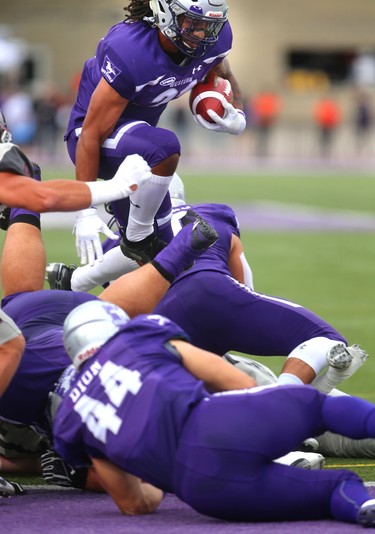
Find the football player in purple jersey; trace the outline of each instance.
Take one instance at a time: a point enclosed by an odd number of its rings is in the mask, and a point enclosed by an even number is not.
[[[82,304],[70,313],[64,323],[64,344],[78,373],[56,389],[52,406],[54,417],[54,447],[67,463],[76,467],[94,464],[97,476],[122,513],[131,515],[155,512],[166,491],[175,494],[199,513],[229,521],[285,521],[331,519],[375,527],[375,505],[361,479],[353,472],[346,470],[307,470],[275,463],[274,459],[298,446],[305,438],[329,430],[354,438],[375,438],[375,404],[350,396],[330,397],[309,386],[289,385],[274,387],[244,389],[243,376],[234,374],[236,367],[227,368],[223,359],[190,345],[184,331],[175,323],[157,314],[141,315],[131,320],[120,308],[107,302],[94,301]]]
[[[69,154],[76,167],[77,181],[91,182],[99,178],[107,180],[113,177],[126,155],[137,153],[144,157],[152,171],[151,179],[142,193],[138,191],[130,202],[126,200],[112,203],[112,211],[124,233],[121,245],[124,254],[141,264],[150,260],[173,236],[170,227],[171,205],[168,193],[168,186],[177,167],[181,150],[178,138],[172,131],[158,127],[159,118],[170,101],[186,93],[209,74],[224,77],[230,81],[234,96],[233,104],[226,104],[226,113],[223,118],[217,117],[215,125],[200,119],[200,125],[206,128],[231,134],[240,134],[246,126],[239,86],[231,70],[227,57],[232,45],[232,33],[228,18],[227,0],[152,0],[130,0],[125,20],[113,26],[99,43],[95,55],[85,62],[76,99],[72,109],[65,137]],[[103,260],[98,232],[105,228],[93,205],[88,211],[78,213],[74,230],[76,238],[77,251],[82,263],[93,264],[95,259]],[[94,231],[87,232],[90,221]],[[155,225],[155,215],[159,221]]]
[[[353,374],[369,357],[358,345],[349,346],[343,335],[327,322],[303,306],[280,297],[258,293],[246,283],[243,255],[243,250],[238,222],[233,210],[228,205],[207,203],[193,206],[194,210],[218,230],[219,238],[213,247],[205,252],[189,270],[180,273],[166,294],[156,306],[154,311],[175,321],[185,330],[194,344],[206,350],[222,355],[232,350],[251,355],[262,356],[286,356],[278,381],[279,384],[312,384],[321,391],[326,393]],[[191,206],[180,206],[182,224]]]

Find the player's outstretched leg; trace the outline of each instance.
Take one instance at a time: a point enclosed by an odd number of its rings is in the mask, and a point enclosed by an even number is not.
[[[152,262],[154,266],[167,280],[171,282],[183,271],[191,267],[194,262],[200,255],[217,241],[218,235],[216,231],[202,218],[198,217],[193,224],[189,224],[183,227],[177,235],[172,240],[167,247],[162,250],[155,258]]]

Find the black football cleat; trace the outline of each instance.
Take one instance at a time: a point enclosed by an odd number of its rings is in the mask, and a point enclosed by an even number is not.
[[[133,242],[128,240],[124,235],[120,244],[120,247],[123,254],[137,262],[139,265],[143,265],[152,261],[159,252],[165,248],[167,244],[162,240],[154,233],[139,242]]]
[[[72,275],[77,266],[73,265],[67,266],[62,263],[51,263],[47,265],[45,279],[50,284],[50,289],[61,290],[66,290],[71,291],[71,281]]]
[[[191,268],[196,260],[209,248],[218,240],[218,233],[204,219],[200,218],[192,224],[188,224],[182,228],[165,249],[160,252],[152,262],[154,266],[166,280],[172,283],[179,274]]]
[[[0,212],[0,229],[4,230],[5,231],[8,229],[10,220],[10,216],[11,208],[9,207],[4,207]]]
[[[205,220],[199,217],[193,225],[191,241],[191,248],[196,251],[204,251],[211,247],[218,239],[218,234],[215,229],[210,226]]]

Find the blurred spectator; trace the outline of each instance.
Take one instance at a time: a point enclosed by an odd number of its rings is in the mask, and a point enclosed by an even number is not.
[[[374,116],[369,93],[363,89],[359,89],[355,94],[353,121],[357,153],[361,154],[368,144],[373,124]]]
[[[13,142],[23,147],[33,144],[36,132],[36,122],[33,105],[32,98],[27,92],[20,88],[16,88],[6,94],[2,103],[2,109],[10,130],[12,133]]]
[[[352,64],[352,78],[355,86],[360,88],[363,87],[375,87],[375,54],[374,50],[362,50],[359,54],[354,60]]]
[[[55,159],[56,153],[59,129],[57,119],[57,114],[61,101],[61,99],[58,93],[52,85],[44,88],[39,97],[35,99],[34,104],[35,113],[37,125],[36,140],[36,144],[39,153],[39,157],[43,159]]]
[[[314,119],[318,129],[318,139],[320,156],[325,158],[331,155],[334,136],[341,121],[342,115],[341,110],[337,102],[332,98],[328,97],[324,97],[317,102],[314,111]]]
[[[190,154],[191,150],[190,143],[190,115],[189,108],[184,101],[173,101],[170,118],[173,131],[175,132],[181,144],[183,154],[186,155]]]
[[[255,151],[256,155],[262,157],[268,157],[270,152],[270,140],[273,129],[280,112],[281,103],[278,95],[272,91],[266,91],[255,95],[250,104],[249,109],[251,110],[254,124],[256,137],[255,142],[256,142]]]

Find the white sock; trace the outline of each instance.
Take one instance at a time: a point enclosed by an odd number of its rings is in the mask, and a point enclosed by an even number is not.
[[[299,385],[303,385],[303,384],[302,380],[295,375],[288,373],[281,373],[278,378],[277,383],[278,385],[295,384]]]
[[[94,288],[103,284],[114,280],[126,273],[133,271],[139,267],[137,263],[123,255],[119,246],[118,246],[105,253],[102,262],[95,261],[93,266],[87,265],[75,269],[72,275],[71,282],[71,287],[73,291],[78,291],[87,292]]]
[[[132,195],[130,199],[130,206],[129,217],[126,232],[126,238],[131,241],[140,241],[150,235],[153,231],[154,218],[159,207],[168,190],[172,176],[163,177],[152,174],[151,179],[134,193]]]

